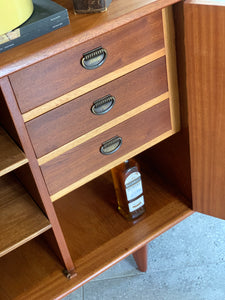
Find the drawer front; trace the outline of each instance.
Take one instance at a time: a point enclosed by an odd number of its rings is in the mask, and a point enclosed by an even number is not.
[[[167,131],[171,129],[169,100],[164,100],[164,101],[126,121],[106,131],[101,134],[63,154],[41,166],[42,170],[50,195],[54,194],[72,184],[82,178],[106,165],[112,161],[139,147]],[[122,137],[122,145],[117,151],[109,155],[102,155],[100,151],[101,144],[115,136],[119,136]]]
[[[155,61],[99,88],[53,110],[41,116],[26,123],[27,128],[33,145],[38,158],[79,137],[92,130],[148,101],[168,91],[166,71],[166,67],[165,56]],[[108,95],[112,95],[115,99],[115,103],[111,110],[104,114],[100,115],[93,114],[91,110],[94,101]]]
[[[79,87],[133,62],[151,53],[164,47],[162,20],[161,11],[157,11],[148,16],[139,19],[112,31],[91,40],[57,55],[10,75],[10,80],[14,90],[21,112],[23,113],[28,111]],[[107,50],[107,57],[104,63],[96,69],[92,70],[87,70],[81,66],[81,61],[83,54],[100,46]]]

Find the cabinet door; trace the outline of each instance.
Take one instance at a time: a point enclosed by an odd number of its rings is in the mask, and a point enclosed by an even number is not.
[[[194,0],[184,2],[184,37],[186,61],[186,81],[188,105],[190,142],[192,182],[193,196],[193,209],[197,211],[217,217],[225,219],[225,1],[198,1]]]

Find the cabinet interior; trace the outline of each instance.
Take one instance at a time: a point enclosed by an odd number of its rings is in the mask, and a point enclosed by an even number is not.
[[[26,299],[35,295],[39,298],[47,293],[52,298],[65,295],[75,289],[143,246],[159,235],[185,218],[192,213],[191,205],[190,188],[187,184],[189,177],[189,156],[185,131],[183,121],[181,120],[182,128],[180,132],[176,134],[135,156],[140,165],[142,176],[146,210],[146,214],[135,222],[128,222],[117,212],[116,197],[110,171],[101,175],[54,202],[53,204],[64,234],[71,255],[76,268],[77,276],[69,280],[62,275],[64,266],[48,245],[45,232],[51,228],[50,223],[35,203],[33,199],[40,203],[34,192],[34,185],[25,156],[16,143],[18,138],[4,101],[1,96],[2,107],[1,130],[7,128],[12,138],[5,134],[23,158],[25,165],[19,165],[17,169],[1,177],[0,182],[5,187],[1,189],[2,195],[6,190],[7,197],[1,197],[1,206],[5,208],[7,202],[9,222],[13,221],[13,227],[7,227],[3,217],[0,229],[11,228],[12,229],[4,234],[12,236],[11,241],[5,240],[11,244],[1,248],[0,271],[1,280],[0,297],[12,299],[22,294]],[[186,166],[185,174],[186,174],[185,184],[178,179],[184,165]],[[28,188],[33,198],[27,193],[22,184]],[[15,284],[15,265],[17,269],[17,284]],[[22,182],[20,184],[15,178],[15,174]],[[180,107],[183,111],[182,101]],[[12,199],[7,199],[10,194]],[[19,216],[15,221],[15,215]]]
[[[142,176],[146,210],[145,215],[134,223],[126,221],[117,211],[115,194],[110,171],[104,174],[86,184],[53,203],[77,271],[77,276],[69,280],[62,276],[63,266],[47,245],[43,235],[29,242],[1,258],[0,263],[0,276],[7,280],[7,294],[15,295],[15,284],[11,277],[13,275],[15,266],[14,262],[19,261],[18,271],[20,283],[17,287],[17,294],[24,293],[28,297],[36,291],[39,298],[43,292],[55,296],[70,292],[132,253],[192,213],[191,204],[181,191],[171,184],[155,170],[153,164],[146,163],[154,148],[145,151],[136,157],[140,165]],[[5,281],[1,281],[1,288],[1,296],[5,294],[4,286]],[[41,268],[37,271],[37,263]],[[53,281],[55,288],[52,287]]]

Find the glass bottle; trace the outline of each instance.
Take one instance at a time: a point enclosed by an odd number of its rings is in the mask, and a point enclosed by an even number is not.
[[[74,11],[77,13],[94,13],[106,11],[112,0],[73,0],[74,7]]]
[[[134,159],[130,159],[125,161],[125,162],[114,168],[111,171],[112,176],[118,204],[118,210],[125,218],[130,220],[135,219],[142,215],[145,211],[143,191],[142,184],[141,176],[138,163]]]

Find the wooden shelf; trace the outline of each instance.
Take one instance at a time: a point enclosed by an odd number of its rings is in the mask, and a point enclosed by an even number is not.
[[[159,177],[150,170],[144,171],[141,165],[146,208],[146,213],[145,217],[134,224],[124,219],[117,211],[116,198],[110,172],[99,177],[54,203],[55,209],[62,227],[69,249],[77,267],[80,261],[87,261],[90,255],[90,262],[98,260],[97,253],[99,254],[99,260],[96,266],[103,264],[101,261],[104,254],[105,259],[109,254],[108,261],[113,261],[122,255],[126,256],[125,252],[130,251],[148,242],[186,216],[192,212],[185,198],[169,186]],[[101,248],[103,253],[99,252]],[[94,257],[96,251],[96,257]]]
[[[0,176],[2,176],[9,172],[10,172],[15,169],[28,162],[27,157],[26,159],[25,155],[13,141],[4,130],[0,127]]]
[[[52,227],[47,219],[33,201],[22,186],[13,176],[8,174],[0,178],[0,257],[4,255],[18,247]]]
[[[50,299],[65,295],[99,274],[138,249],[192,213],[185,199],[175,190],[166,184],[154,174],[148,172],[148,176],[143,173],[143,182],[146,206],[146,216],[135,224],[126,221],[116,210],[114,190],[110,173],[106,173],[61,199],[54,204],[68,244],[78,275],[68,281],[62,274],[62,267],[56,259],[39,238],[31,241],[3,258],[0,262],[0,277],[4,276],[4,280],[0,284],[0,298],[13,299],[20,294],[21,299]],[[15,288],[15,283],[11,278],[14,274],[15,263],[18,259],[19,264],[17,277],[19,281]]]

